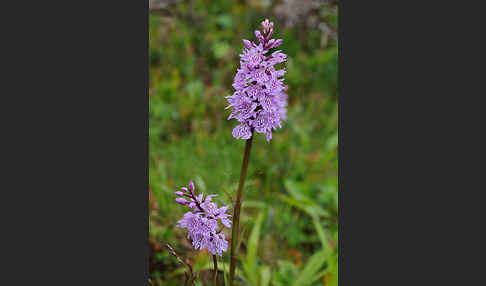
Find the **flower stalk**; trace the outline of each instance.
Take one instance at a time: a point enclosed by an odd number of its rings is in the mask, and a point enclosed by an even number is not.
[[[211,256],[213,257],[214,269],[214,286],[217,286],[217,276],[218,270],[217,259],[216,255]]]
[[[246,177],[250,155],[253,137],[252,135],[246,142],[243,160],[236,197],[233,208],[233,223],[231,244],[230,253],[230,286],[233,286],[235,273],[237,245],[239,233],[239,227],[240,215],[242,200],[242,192],[244,185]],[[251,132],[253,136],[253,130]]]

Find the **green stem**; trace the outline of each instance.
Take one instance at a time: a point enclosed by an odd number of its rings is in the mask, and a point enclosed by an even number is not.
[[[236,199],[234,203],[233,210],[234,210],[233,217],[232,237],[231,241],[230,256],[230,286],[233,286],[235,273],[236,263],[236,255],[239,231],[239,225],[241,205],[242,190],[243,188],[247,172],[252,143],[253,135],[253,129],[252,132],[252,137],[247,140],[246,141],[244,156],[242,165],[237,193]]]

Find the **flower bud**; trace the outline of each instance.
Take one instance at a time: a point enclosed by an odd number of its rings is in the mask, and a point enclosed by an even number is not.
[[[189,182],[189,189],[191,192],[194,191],[194,184],[192,180]]]
[[[266,34],[269,30],[273,28],[273,22],[271,22],[267,19],[265,19],[261,24],[263,32]]]
[[[173,193],[176,195],[179,196],[184,196],[184,193],[180,191],[177,191]]]
[[[273,44],[272,48],[273,48],[277,47],[281,45],[283,41],[282,39],[277,39]]]
[[[266,41],[270,40],[273,34],[273,28],[272,28],[264,35],[266,35],[265,37],[265,41]]]
[[[260,31],[256,30],[255,31],[255,36],[259,39],[260,43],[264,44],[262,43],[264,43],[264,38],[261,34]]]
[[[188,192],[188,189],[185,187],[181,187],[181,190],[185,192]]]
[[[184,205],[188,204],[188,200],[187,202],[184,198],[176,198],[175,201],[179,204]]]
[[[268,49],[272,48],[275,41],[275,39],[270,39],[272,40],[269,40],[266,46],[267,50]]]
[[[248,49],[252,48],[252,46],[251,42],[245,39],[243,39],[243,41],[247,49],[248,47]]]

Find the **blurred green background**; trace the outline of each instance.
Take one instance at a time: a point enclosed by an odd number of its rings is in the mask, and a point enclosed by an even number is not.
[[[150,180],[150,284],[155,285],[183,285],[184,269],[164,246],[167,242],[198,272],[200,285],[213,285],[211,281],[212,258],[206,251],[194,251],[186,237],[186,230],[175,228],[176,223],[187,210],[174,202],[174,191],[193,180],[199,192],[219,194],[218,203],[226,205],[231,201],[227,194],[234,196],[239,176],[245,142],[231,137],[232,128],[237,124],[236,120],[226,120],[230,112],[224,97],[233,94],[232,81],[239,64],[239,55],[243,47],[242,39],[255,40],[253,32],[266,17],[274,22],[274,37],[285,40],[280,48],[287,55],[285,82],[289,87],[288,119],[283,123],[283,128],[276,131],[270,143],[265,142],[265,136],[257,133],[253,144],[245,190],[241,222],[243,239],[240,247],[237,285],[263,286],[268,285],[337,285],[338,196],[337,161],[338,130],[337,79],[338,63],[337,36],[337,1],[292,1],[166,0],[154,0],[150,2],[149,29],[149,48],[150,74],[149,78]],[[229,251],[219,260],[219,268],[228,270]],[[225,236],[231,238],[229,230]],[[223,285],[223,274],[219,285]]]

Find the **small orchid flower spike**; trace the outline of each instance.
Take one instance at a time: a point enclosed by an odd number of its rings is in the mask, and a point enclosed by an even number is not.
[[[193,182],[190,181],[188,188],[182,187],[180,191],[174,193],[179,197],[174,200],[180,204],[188,206],[192,210],[184,214],[183,218],[177,222],[177,227],[188,229],[188,239],[190,239],[195,249],[201,250],[207,248],[210,254],[222,256],[222,252],[228,250],[228,243],[218,224],[218,220],[226,227],[231,228],[232,222],[229,214],[225,214],[230,206],[224,206],[219,208],[217,204],[212,201],[212,197],[217,195],[209,195],[205,197],[203,194],[196,195]]]

